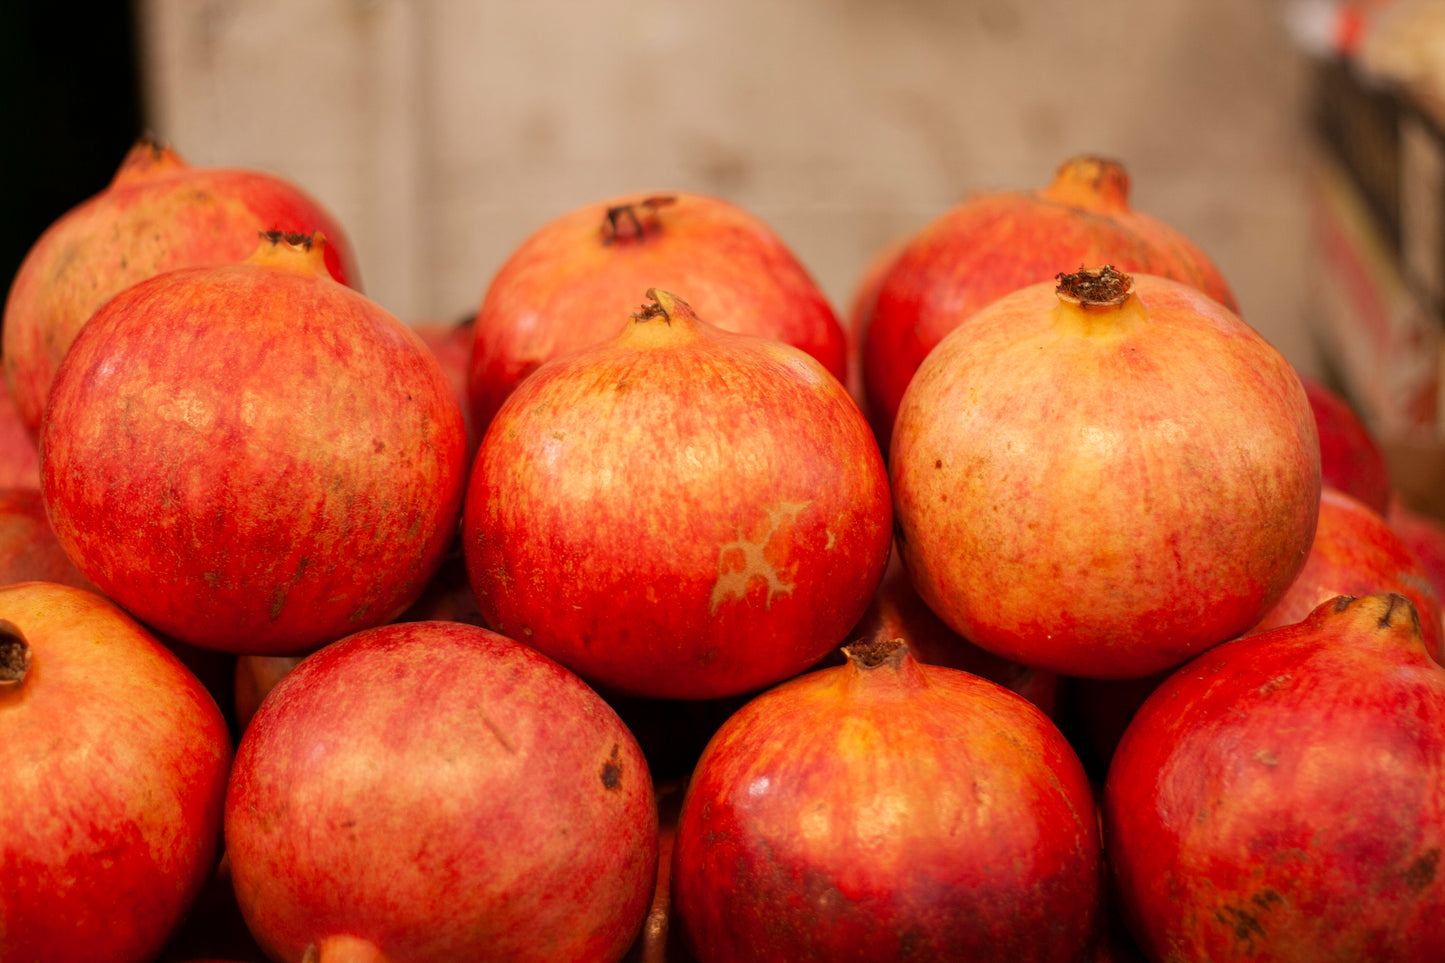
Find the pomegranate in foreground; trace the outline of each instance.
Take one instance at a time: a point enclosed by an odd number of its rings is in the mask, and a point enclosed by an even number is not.
[[[26,582],[0,588],[0,811],[0,962],[50,960],[71,963],[144,963],[153,959],[180,923],[216,866],[231,745],[223,717],[207,691],[158,641],[113,604],[89,591],[43,582]]]
[[[325,254],[327,270],[337,281],[359,288],[359,273],[348,241],[338,222],[318,201],[284,178],[260,171],[190,166],[171,148],[143,138],[128,152],[109,186],[56,220],[31,247],[13,280],[3,313],[3,363],[21,417],[32,437],[38,438],[48,391],[69,346],[91,315],[113,295],[147,278],[178,268],[243,261],[254,251],[258,232],[274,230],[324,234],[330,242]]]
[[[706,748],[688,787],[676,831],[671,872],[674,913],[701,963],[716,961],[869,961],[906,959],[1073,963],[1094,935],[1101,903],[1100,841],[1091,792],[1083,770],[1065,739],[1041,712],[1019,696],[967,672],[919,664],[897,640],[849,646],[847,664],[802,675],[755,698],[725,723]]]
[[[1129,175],[1120,162],[1082,154],[1061,163],[1051,184],[1042,190],[979,192],[949,210],[908,241],[878,284],[863,336],[863,377],[868,410],[884,451],[889,449],[894,419],[909,381],[931,349],[971,314],[1006,294],[1086,265],[1111,264],[1125,272],[1156,274],[1186,283],[1233,310],[1237,307],[1227,283],[1209,258],[1178,230],[1129,206]]]
[[[386,310],[328,277],[320,236],[267,235],[251,258],[239,264],[172,271],[137,284],[108,302],[82,331],[56,377],[42,439],[44,497],[56,536],[82,573],[140,620],[181,641],[234,653],[293,655],[397,616],[422,593],[454,538],[465,483],[463,414],[438,360],[418,337]]]
[[[1445,947],[1445,875],[1440,866],[1445,843],[1445,670],[1424,651],[1417,614],[1403,595],[1372,595],[1326,601],[1303,622],[1221,645],[1198,657],[1161,684],[1132,720],[1115,753],[1105,786],[1102,811],[1107,856],[1131,930],[1149,959],[1177,961],[1256,961],[1391,960],[1403,963],[1435,963]]]
[[[479,627],[449,622],[396,623],[363,631],[312,653],[280,681],[259,707],[239,745],[226,803],[225,838],[238,903],[251,931],[272,958],[290,963],[446,963],[475,959],[498,961],[619,960],[637,933],[652,901],[657,868],[658,820],[649,771],[634,739],[612,710],[577,677],[533,649]]]
[[[725,330],[782,340],[812,356],[840,381],[847,377],[845,333],[830,303],[809,272],[771,228],[749,212],[720,199],[692,192],[662,195],[632,195],[581,206],[544,225],[513,252],[489,284],[477,314],[468,379],[473,425],[480,437],[503,402],[520,381],[548,359],[613,338],[620,319],[635,309],[638,294],[652,287],[684,293],[702,317]]]
[[[652,301],[608,341],[543,365],[510,396],[484,438],[472,470],[463,518],[464,554],[483,620],[502,633],[536,646],[595,685],[629,695],[663,699],[714,699],[758,689],[805,670],[841,642],[868,605],[889,557],[891,515],[886,473],[870,429],[841,383],[804,352],[775,340],[727,332],[703,321],[687,303],[664,291],[648,290]]]
[[[890,462],[898,549],[917,593],[955,632],[1004,658],[1068,675],[1097,678],[1140,677],[1174,667],[1200,651],[1251,628],[1278,601],[1305,563],[1316,524],[1321,484],[1316,426],[1298,376],[1279,352],[1222,305],[1182,283],[1151,275],[1130,276],[1107,267],[1020,289],[975,314],[941,342],[919,370],[899,410]]]

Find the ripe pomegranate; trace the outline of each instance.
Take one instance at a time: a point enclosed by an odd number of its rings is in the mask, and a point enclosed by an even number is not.
[[[27,581],[0,589],[0,800],[0,961],[64,960],[68,963],[139,963],[153,959],[184,917],[216,865],[231,744],[221,713],[204,688],[161,644],[117,607],[92,592],[51,583]]]
[[[1251,627],[1279,600],[1305,562],[1316,522],[1321,482],[1316,428],[1299,378],[1280,354],[1229,310],[1186,284],[1151,275],[1130,276],[1106,267],[1018,290],[973,315],[938,345],[919,370],[900,407],[890,462],[899,552],[918,594],[954,631],[1006,659],[1074,676],[1123,679],[1159,672]]]
[[[413,323],[412,327],[438,358],[464,414],[467,427],[469,462],[475,450],[477,440],[471,422],[467,389],[467,381],[474,327],[474,317],[470,316],[459,321],[445,322],[431,320]]]
[[[1392,494],[1385,517],[1388,524],[1412,551],[1439,598],[1445,601],[1445,524],[1433,516],[1416,510],[1397,494]]]
[[[907,645],[911,656],[919,662],[969,671],[1022,695],[1048,716],[1053,717],[1059,681],[1057,674],[1006,660],[974,645],[947,627],[922,600],[914,589],[898,554],[894,552],[890,557],[884,576],[867,611],[847,637],[855,642],[900,639]],[[843,657],[840,650],[837,660],[840,664]]]
[[[239,744],[226,803],[225,837],[238,904],[253,934],[273,960],[307,963],[618,960],[637,934],[652,900],[657,869],[658,820],[649,771],[635,741],[613,711],[577,677],[532,648],[479,627],[449,622],[395,623],[359,632],[311,654],[281,680],[258,709]]]
[[[1440,864],[1445,842],[1445,670],[1426,654],[1415,609],[1402,595],[1375,595],[1326,601],[1302,622],[1220,645],[1178,670],[1147,700],[1123,736],[1106,780],[1102,808],[1107,857],[1130,928],[1148,959],[1178,961],[1350,960],[1437,961],[1445,944],[1445,877]]]
[[[863,374],[870,415],[884,451],[889,449],[893,423],[908,382],[932,348],[974,311],[1015,290],[1088,265],[1111,264],[1126,272],[1156,274],[1187,283],[1235,311],[1236,305],[1226,281],[1206,255],[1178,230],[1129,206],[1129,174],[1120,162],[1092,156],[1075,156],[1061,163],[1051,184],[1040,191],[977,192],[939,217],[910,240],[880,284],[863,341]]]
[[[397,616],[423,591],[454,537],[465,482],[463,415],[438,361],[412,331],[376,304],[327,276],[321,236],[272,235],[242,264],[172,271],[137,284],[108,302],[78,336],[55,380],[42,438],[44,499],[57,537],[82,574],[142,621],[183,642],[234,653],[292,655]]]
[[[1094,932],[1101,900],[1100,842],[1091,791],[1076,756],[1057,729],[1027,700],[971,673],[916,663],[900,640],[849,645],[847,665],[807,673],[758,696],[729,719],[710,742],[689,784],[676,831],[671,872],[674,913],[699,961],[708,961],[1076,960]]]
[[[840,382],[802,351],[773,340],[727,332],[700,320],[687,303],[664,291],[648,290],[649,304],[608,341],[543,365],[510,396],[481,443],[462,516],[466,565],[486,625],[537,647],[595,684],[630,695],[674,699],[716,698],[762,688],[807,668],[840,642],[867,607],[889,555],[891,513],[885,468],[866,422]]]
[[[139,281],[176,268],[243,261],[255,251],[257,232],[272,230],[325,234],[329,242],[325,255],[328,271],[337,281],[359,288],[359,275],[349,242],[335,218],[307,193],[283,178],[262,171],[188,166],[173,148],[143,138],[127,153],[110,185],[54,222],[30,248],[11,285],[3,316],[3,362],[6,376],[27,431],[37,439],[48,392],[64,355],[85,322],[109,298]]]
[[[1388,509],[1392,486],[1388,466],[1378,442],[1346,399],[1315,379],[1303,375],[1301,379],[1315,417],[1320,440],[1322,482],[1358,499],[1375,512],[1383,515]]]
[[[40,491],[36,488],[0,489],[0,586],[25,581],[42,581],[58,583],[91,590],[95,588],[79,571],[69,559],[55,537],[48,521]]]
[[[722,329],[778,339],[809,353],[840,381],[847,377],[845,334],[831,306],[811,275],[775,232],[751,213],[718,198],[689,193],[666,195],[629,195],[579,207],[543,226],[512,253],[489,284],[477,315],[468,382],[473,425],[483,435],[503,401],[523,378],[546,360],[614,337],[619,319],[635,308],[638,293],[652,287],[685,293],[702,316]]]
[[[1383,517],[1358,499],[1327,486],[1322,491],[1317,528],[1306,564],[1280,600],[1251,631],[1258,632],[1301,621],[1322,603],[1339,595],[1399,594],[1408,598],[1419,614],[1426,648],[1437,660],[1445,664],[1445,632],[1440,599],[1413,553]]]

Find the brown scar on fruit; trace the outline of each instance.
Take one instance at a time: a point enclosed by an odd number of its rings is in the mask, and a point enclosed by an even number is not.
[[[620,787],[623,768],[618,744],[614,743],[611,752],[611,757],[603,765],[600,772],[600,778],[603,785],[608,791],[616,791]]]
[[[273,229],[259,232],[262,238],[274,245],[283,243],[310,251],[316,235],[297,232],[290,232]]]
[[[1438,846],[1429,850],[1413,862],[1403,875],[1404,883],[1411,892],[1417,893],[1422,891],[1434,881],[1442,853]]]
[[[675,203],[675,195],[654,195],[640,201],[610,206],[606,209],[601,230],[603,245],[609,245],[615,241],[642,241],[649,231],[656,233],[662,228],[656,212],[660,208]]]
[[[1056,277],[1058,284],[1056,292],[1061,299],[1075,302],[1085,307],[1096,306],[1116,306],[1123,303],[1133,291],[1133,279],[1128,274],[1118,271],[1111,264],[1095,270],[1086,269],[1082,265],[1076,273],[1059,273]]]

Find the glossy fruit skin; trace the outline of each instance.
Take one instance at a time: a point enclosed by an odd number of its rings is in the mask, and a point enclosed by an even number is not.
[[[884,451],[889,450],[893,423],[907,385],[927,354],[969,315],[1010,292],[1086,266],[1110,264],[1125,272],[1156,274],[1187,283],[1234,310],[1236,306],[1230,287],[1208,256],[1178,230],[1129,206],[1129,175],[1118,161],[1080,154],[1061,163],[1051,184],[1043,189],[978,192],[951,208],[909,240],[877,287],[862,342],[863,374],[869,415]]]
[[[157,640],[117,607],[94,593],[52,583],[26,582],[0,588],[0,618],[16,626],[32,648],[30,669],[23,682],[0,689],[0,799],[0,961],[64,960],[68,963],[140,963],[153,959],[182,919],[216,866],[231,743],[222,715],[206,690]]]
[[[898,549],[918,594],[954,631],[1004,658],[1068,675],[1096,678],[1135,678],[1173,668],[1201,650],[1251,628],[1283,594],[1307,558],[1318,512],[1320,475],[1316,427],[1300,382],[1285,358],[1230,311],[1187,285],[1150,275],[1134,275],[1132,294],[1116,307],[1086,306],[1060,299],[1053,282],[1026,287],[978,312],[941,342],[919,370],[899,411],[890,462]]]
[[[1375,512],[1383,515],[1388,511],[1392,487],[1388,465],[1378,442],[1345,398],[1315,379],[1301,376],[1316,422],[1320,439],[1322,478],[1324,483],[1358,499]]]
[[[664,195],[632,194],[580,206],[541,227],[512,253],[489,284],[477,313],[468,380],[473,425],[480,436],[514,387],[541,364],[554,357],[610,339],[647,290],[655,287],[683,295],[704,320],[726,330],[782,340],[814,357],[841,382],[847,377],[846,336],[833,308],[807,269],[774,231],[752,213],[722,199],[703,194],[681,192]]]
[[[1326,601],[1304,622],[1223,644],[1180,668],[1147,700],[1122,737],[1106,781],[1103,801],[1104,839],[1129,926],[1150,960],[1273,963],[1337,960],[1435,961],[1445,946],[1445,876],[1439,862],[1445,843],[1445,671],[1424,651],[1414,610],[1402,596],[1381,595]]]
[[[1305,565],[1283,597],[1251,632],[1258,632],[1301,621],[1325,601],[1340,595],[1359,596],[1394,592],[1408,598],[1420,616],[1423,643],[1434,658],[1445,665],[1445,633],[1442,629],[1441,601],[1424,568],[1402,539],[1381,515],[1353,496],[1327,486],[1322,491],[1317,530]]]
[[[637,932],[651,903],[656,875],[658,821],[650,775],[635,741],[613,711],[576,676],[527,646],[475,626],[444,621],[379,626],[339,641],[307,657],[277,684],[252,718],[238,749],[226,806],[226,840],[238,902],[253,934],[274,959],[296,962],[316,943],[324,961],[342,936],[366,945],[373,959],[417,963],[479,959],[502,961],[618,960]]]
[[[968,672],[918,664],[900,647],[893,662],[866,669],[853,662],[799,676],[753,699],[726,722],[709,743],[689,783],[676,834],[671,871],[674,911],[700,961],[1076,960],[1095,929],[1101,898],[1100,842],[1091,791],[1079,762],[1058,730],[1027,700]]]
[[[808,355],[781,342],[723,331],[698,319],[686,302],[666,292],[650,291],[651,307],[620,326],[610,341],[550,362],[517,387],[484,437],[472,471],[463,517],[463,546],[469,574],[485,623],[543,651],[599,687],[629,695],[670,699],[709,699],[757,690],[805,670],[838,644],[865,610],[888,562],[891,517],[886,472],[868,426],[840,383]]]
[[[171,148],[144,139],[130,149],[108,187],[60,217],[34,242],[11,284],[3,318],[3,359],[6,378],[29,434],[38,439],[47,395],[65,353],[84,324],[107,299],[139,281],[177,268],[243,261],[254,252],[260,232],[275,230],[303,233],[322,232],[328,239],[327,270],[339,282],[360,289],[360,277],[349,241],[340,224],[316,199],[288,180],[262,171],[190,166]]]
[[[177,270],[137,284],[111,300],[82,331],[57,376],[41,441],[44,497],[56,536],[82,573],[144,623],[187,643],[239,654],[294,655],[398,615],[423,591],[453,539],[465,485],[463,414],[438,361],[416,335],[383,308],[325,275],[319,241],[270,238],[242,264]]]

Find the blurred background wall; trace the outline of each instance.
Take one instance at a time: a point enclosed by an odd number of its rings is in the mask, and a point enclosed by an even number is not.
[[[921,227],[972,191],[1042,187],[1065,156],[1092,151],[1123,161],[1133,177],[1133,205],[1184,230],[1216,260],[1234,287],[1245,316],[1305,371],[1317,363],[1302,315],[1307,226],[1303,166],[1307,142],[1302,57],[1285,35],[1278,4],[1256,0],[1031,0],[909,0],[888,4],[846,0],[690,2],[683,0],[535,0],[139,0],[94,33],[120,65],[89,72],[87,97],[124,99],[126,47],[134,41],[133,127],[151,129],[193,164],[256,167],[289,176],[326,203],[346,227],[359,253],[365,290],[405,320],[446,319],[474,311],[494,270],[533,229],[576,205],[631,191],[697,190],[745,205],[773,226],[814,273],[841,311],[870,258],[894,239]],[[126,144],[77,114],[80,131],[39,142],[61,162],[78,150],[106,172],[77,180],[69,204],[102,188]],[[24,25],[12,10],[0,27],[16,38]],[[11,77],[7,82],[40,93],[40,77]]]

